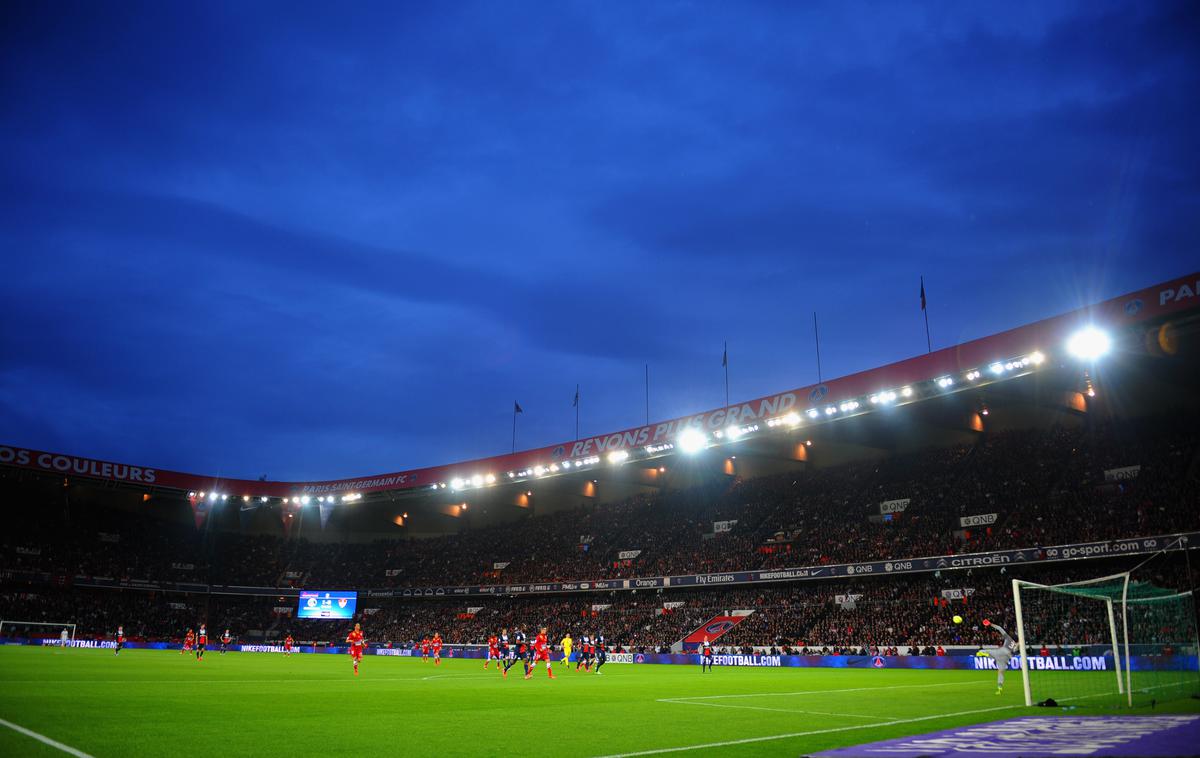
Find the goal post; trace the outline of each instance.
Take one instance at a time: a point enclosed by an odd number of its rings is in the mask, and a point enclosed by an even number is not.
[[[61,633],[64,629],[68,631],[68,645],[74,644],[76,636],[76,624],[67,622],[30,621],[7,619],[0,619],[0,639],[9,634],[16,634],[20,636],[28,636],[29,631],[40,629],[49,630],[51,636],[42,635],[41,639],[53,639],[61,642]]]
[[[1083,581],[1049,585],[1016,579],[1012,582],[1020,660],[1026,706],[1049,699],[1092,707],[1129,707],[1200,694],[1200,648],[1193,595],[1132,578],[1131,571]]]

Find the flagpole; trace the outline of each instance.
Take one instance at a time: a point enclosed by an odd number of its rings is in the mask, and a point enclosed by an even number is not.
[[[649,426],[650,422],[649,399],[649,377],[648,362],[645,366],[645,399],[646,421],[646,425]]]
[[[817,314],[814,310],[813,316],[814,330],[814,334],[816,350],[816,357],[818,373],[818,382],[819,384],[823,383],[819,347],[819,335],[817,318]]]
[[[921,276],[921,304],[924,317],[927,340],[927,352],[932,353],[929,325],[928,313],[923,282],[923,276]]]
[[[514,402],[513,414],[512,437],[512,453],[515,454],[516,429],[517,421],[517,406]]]
[[[725,397],[726,401],[725,406],[727,409],[729,405],[729,380],[728,363],[727,340],[724,344],[723,360],[723,364],[725,372]]]
[[[580,397],[580,388],[578,384],[577,385],[574,404],[576,413],[575,426],[575,438],[577,441],[580,437],[579,431]]]

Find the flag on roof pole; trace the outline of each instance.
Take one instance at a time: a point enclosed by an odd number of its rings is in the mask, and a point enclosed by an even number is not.
[[[932,352],[928,316],[926,296],[923,280],[923,276],[920,277],[920,296],[921,310],[923,311],[924,317],[927,340],[927,352]]]
[[[576,391],[574,396],[573,405],[575,409],[575,439],[579,439],[579,405],[580,395],[579,386],[577,383]]]
[[[722,361],[722,365],[725,369],[725,385],[726,407],[729,407],[729,384],[728,361],[727,340],[724,344],[723,356]]]
[[[517,414],[523,413],[523,410],[518,401],[514,401],[513,420],[512,443],[512,451],[515,455],[516,437]]]

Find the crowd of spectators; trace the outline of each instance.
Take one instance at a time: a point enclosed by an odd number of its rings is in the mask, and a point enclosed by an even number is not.
[[[722,648],[747,651],[759,647],[786,653],[817,652],[852,654],[864,651],[935,649],[940,646],[997,644],[1001,639],[982,624],[985,618],[1015,630],[1011,583],[1014,576],[1046,584],[1076,581],[1128,567],[1117,560],[1006,568],[722,588],[536,596],[507,596],[473,599],[360,597],[356,616],[376,644],[404,646],[438,631],[450,644],[481,644],[502,629],[531,631],[546,625],[555,634],[603,634],[615,647],[636,652],[664,651],[716,616],[744,615],[744,619],[718,641]],[[75,623],[80,637],[105,638],[121,624],[132,639],[177,640],[204,621],[212,632],[229,628],[238,639],[248,641],[278,640],[288,633],[302,641],[339,642],[348,630],[348,623],[294,618],[295,598],[172,593],[72,588],[40,588],[0,593],[0,618]],[[1089,644],[1106,642],[1108,631],[1104,604],[1060,594],[1027,598],[1027,628],[1033,644]],[[1166,560],[1140,571],[1141,581],[1179,590],[1191,586],[1181,560]],[[1132,613],[1135,638],[1144,639],[1170,630],[1141,627],[1177,623],[1183,616]]]
[[[1107,424],[983,434],[975,444],[931,449],[879,459],[746,480],[733,478],[633,497],[624,501],[528,517],[526,523],[482,528],[430,539],[384,540],[369,544],[308,542],[271,535],[205,530],[111,509],[23,508],[17,526],[0,536],[0,577],[4,615],[73,620],[92,635],[108,632],[123,620],[131,634],[158,637],[177,635],[199,611],[196,596],[44,588],[14,581],[26,571],[42,572],[61,586],[80,576],[262,587],[309,586],[384,588],[588,580],[702,573],[917,557],[1198,530],[1196,417],[1180,416]],[[933,584],[949,579],[926,577],[861,585],[798,583],[761,588],[669,593],[683,605],[668,609],[647,594],[490,599],[470,618],[463,601],[366,600],[377,636],[402,642],[440,627],[452,642],[480,641],[501,626],[538,623],[561,629],[603,624],[608,636],[636,649],[659,649],[724,608],[741,607],[756,611],[726,637],[728,644],[823,648],[976,644],[989,638],[975,626],[949,627]],[[300,622],[277,610],[295,601],[272,598],[264,590],[260,598],[205,595],[203,611],[214,628],[229,625],[268,636],[287,629],[302,638],[319,636],[327,622]],[[998,617],[1010,603],[1002,581],[993,588],[981,579],[968,603]],[[991,526],[963,529],[959,517],[995,513],[998,519]],[[886,521],[879,513],[880,501],[908,499],[906,509]],[[1108,480],[1106,470],[1140,466],[1133,477]],[[735,521],[729,532],[714,532],[714,521]],[[618,560],[624,550],[640,550],[635,560]],[[848,603],[834,603],[836,595],[860,595]],[[536,539],[511,540],[513,532],[536,535]],[[592,604],[608,605],[592,619]]]

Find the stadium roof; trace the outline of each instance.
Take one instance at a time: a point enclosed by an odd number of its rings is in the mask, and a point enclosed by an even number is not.
[[[67,454],[0,445],[0,465],[158,490],[175,490],[195,497],[298,501],[351,502],[371,493],[469,492],[577,473],[584,474],[633,461],[647,460],[774,432],[806,429],[915,402],[1079,362],[1073,353],[1104,346],[1090,343],[1067,345],[1077,335],[1107,336],[1118,351],[1142,353],[1165,350],[1163,330],[1200,306],[1200,273],[1195,273],[1017,328],[855,374],[669,420],[499,456],[444,465],[347,479],[293,482],[232,479],[84,458]],[[1156,339],[1144,339],[1149,327],[1157,328]]]

